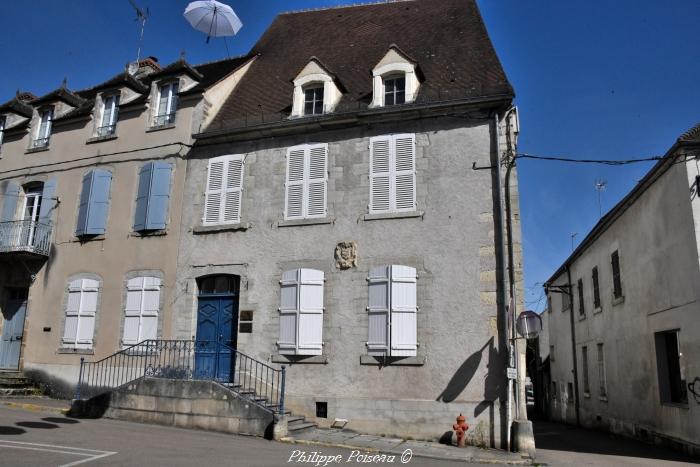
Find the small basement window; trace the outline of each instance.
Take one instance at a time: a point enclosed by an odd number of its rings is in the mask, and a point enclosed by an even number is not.
[[[316,402],[316,417],[319,418],[328,418],[328,403],[326,402]]]
[[[239,333],[252,333],[253,325],[253,310],[241,310],[239,318]]]

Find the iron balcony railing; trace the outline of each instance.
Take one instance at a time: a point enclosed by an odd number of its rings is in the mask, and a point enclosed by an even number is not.
[[[48,256],[50,252],[51,242],[52,226],[51,225],[29,220],[20,220],[18,221],[0,222],[0,253],[8,253],[19,252],[30,253],[44,256]]]
[[[46,138],[37,138],[31,141],[31,149],[35,149],[47,147],[49,144],[49,137],[44,137]]]
[[[153,126],[156,127],[167,125],[175,123],[176,112],[172,112],[172,113],[157,115],[154,118]]]
[[[81,357],[79,376],[74,398],[80,400],[88,399],[110,391],[135,380],[144,377],[184,380],[195,380],[216,381],[250,401],[274,413],[284,413],[285,367],[277,369],[244,354],[229,346],[217,341],[171,340],[158,340],[142,341],[95,362],[87,362]]]

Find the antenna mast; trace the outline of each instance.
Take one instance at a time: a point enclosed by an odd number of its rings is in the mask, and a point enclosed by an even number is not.
[[[602,218],[602,203],[601,199],[602,195],[602,191],[605,191],[607,186],[607,181],[603,179],[597,179],[595,182],[595,188],[597,192],[598,197],[599,213],[599,218]]]
[[[144,33],[145,25],[150,13],[147,7],[145,11],[136,5],[133,0],[128,0],[131,5],[135,10],[137,16],[135,21],[140,21],[141,25],[139,41],[139,46],[138,44],[136,63],[138,64],[140,57],[141,48],[143,43],[143,37]]]

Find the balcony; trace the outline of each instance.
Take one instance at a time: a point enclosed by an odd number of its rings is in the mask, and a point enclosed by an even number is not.
[[[18,221],[0,222],[0,254],[15,253],[20,253],[48,257],[50,252],[52,227],[53,226],[35,221],[22,220]]]

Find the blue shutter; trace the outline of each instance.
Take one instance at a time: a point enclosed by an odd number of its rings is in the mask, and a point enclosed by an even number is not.
[[[76,236],[81,236],[86,234],[88,213],[93,177],[94,172],[92,171],[83,176],[81,193],[76,231]]]
[[[164,162],[154,162],[152,165],[152,174],[147,213],[146,226],[146,230],[156,230],[165,229],[167,222],[170,188],[172,165]]]
[[[92,187],[90,197],[85,234],[91,235],[104,234],[106,230],[106,226],[112,175],[110,171],[104,170],[93,170],[93,176]]]
[[[1,221],[6,222],[15,220],[16,210],[20,192],[20,186],[16,183],[12,181],[8,181],[4,194],[3,207]]]
[[[149,195],[151,188],[151,183],[153,167],[153,163],[147,163],[139,170],[139,180],[136,203],[134,225],[133,230],[138,232],[146,229],[148,211]]]
[[[45,182],[43,188],[39,218],[39,223],[52,224],[52,215],[56,205],[56,189],[57,183],[55,177]]]

